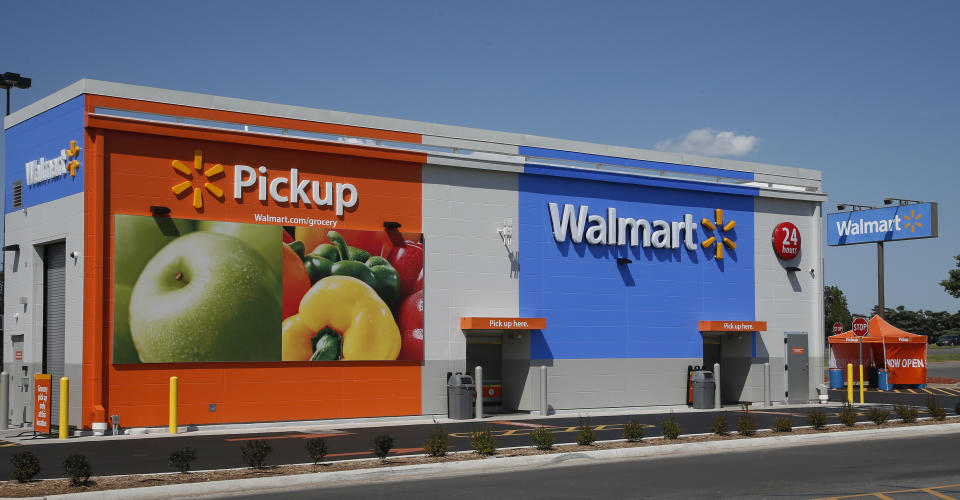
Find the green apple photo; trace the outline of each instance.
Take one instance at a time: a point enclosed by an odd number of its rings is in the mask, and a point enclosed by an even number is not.
[[[133,286],[149,260],[164,246],[178,237],[196,230],[196,222],[191,220],[129,215],[116,215],[114,220],[115,228],[115,244],[114,287],[114,320],[113,363],[136,363],[140,361],[130,333],[128,317],[129,313],[129,304]]]
[[[143,216],[117,215],[115,221],[114,304],[113,363],[157,363],[235,361],[280,361],[282,249],[282,227],[275,226]]]
[[[150,259],[134,285],[129,307],[130,333],[141,363],[233,361],[281,361],[281,283],[273,268],[261,252],[239,238],[214,231],[199,230],[177,238],[166,245]],[[277,231],[277,260],[281,259],[282,236]]]

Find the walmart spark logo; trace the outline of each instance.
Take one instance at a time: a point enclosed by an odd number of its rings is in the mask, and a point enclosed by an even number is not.
[[[71,177],[75,177],[76,169],[78,169],[80,165],[78,160],[79,156],[80,148],[77,146],[76,141],[71,140],[70,143],[70,148],[64,151],[68,160],[66,167],[69,172]]]
[[[175,185],[171,188],[174,194],[179,197],[192,188],[193,203],[193,207],[198,210],[203,209],[203,193],[201,187],[194,186],[193,180],[195,169],[199,177],[203,167],[203,154],[201,150],[196,150],[194,153],[193,170],[177,159],[172,161],[172,166],[176,171],[189,179],[181,182]],[[202,172],[202,177],[197,180],[205,190],[218,199],[222,200],[225,192],[220,188],[210,182],[211,178],[222,175],[224,171],[222,164],[217,164]]]
[[[731,220],[724,225],[722,208],[715,209],[715,221],[713,222],[705,218],[701,219],[701,225],[710,230],[718,232],[716,236],[711,236],[701,242],[701,246],[706,249],[715,244],[715,255],[716,259],[723,259],[723,245],[733,251],[736,247],[736,243],[722,234],[731,231],[736,225],[736,220]]]
[[[914,209],[910,209],[910,215],[905,215],[904,219],[909,222],[903,227],[911,229],[910,230],[912,234],[917,228],[922,228],[923,223],[916,221],[922,217],[922,213],[915,213]]]

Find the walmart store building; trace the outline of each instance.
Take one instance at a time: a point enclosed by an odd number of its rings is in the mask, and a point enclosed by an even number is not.
[[[650,151],[241,100],[84,79],[6,117],[3,364],[12,377],[11,423],[31,425],[35,374],[70,377],[70,423],[84,429],[118,414],[123,428],[166,424],[169,377],[179,376],[181,424],[446,414],[446,374],[482,366],[489,411],[537,411],[541,366],[547,367],[549,405],[556,410],[684,404],[688,365],[721,365],[723,401],[763,401],[763,363],[771,363],[774,401],[810,401],[823,374],[821,204],[824,199],[819,171]]]

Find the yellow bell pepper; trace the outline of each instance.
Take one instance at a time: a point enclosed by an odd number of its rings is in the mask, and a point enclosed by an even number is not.
[[[282,324],[282,361],[308,361],[314,353],[313,346],[311,340],[317,332],[310,329],[299,319],[299,315],[295,314],[285,319]]]
[[[318,332],[326,326],[341,333],[343,338],[343,360],[396,360],[401,346],[401,335],[390,310],[372,287],[358,279],[350,276],[335,275],[318,280],[303,297],[300,304],[298,321],[312,332]]]

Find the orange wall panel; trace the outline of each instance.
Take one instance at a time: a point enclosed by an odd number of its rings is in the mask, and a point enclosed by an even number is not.
[[[378,157],[377,151],[362,151],[367,156],[315,151],[291,141],[291,148],[264,147],[230,134],[217,141],[172,137],[159,125],[152,133],[148,126],[137,132],[107,130],[99,145],[104,151],[100,163],[86,163],[103,172],[102,190],[88,183],[87,198],[102,196],[103,205],[99,233],[91,223],[99,218],[96,213],[88,214],[87,249],[102,241],[102,255],[87,253],[85,266],[84,427],[99,417],[94,410],[99,402],[105,407],[105,415],[119,414],[122,427],[166,425],[169,377],[180,377],[180,425],[420,414],[421,408],[421,364],[408,362],[238,363],[200,363],[115,365],[111,363],[113,320],[113,214],[149,214],[151,205],[171,207],[171,217],[254,223],[253,214],[336,220],[338,228],[381,229],[384,220],[401,222],[404,231],[421,232],[421,163]],[[360,197],[357,205],[338,217],[331,208],[258,201],[256,190],[246,190],[242,201],[233,200],[233,165],[268,166],[268,177],[287,176],[291,168],[298,168],[301,178],[355,184]],[[177,198],[170,188],[186,179],[202,189],[207,180],[226,192],[220,199],[203,190],[203,208],[197,211],[192,204],[192,196]],[[221,163],[224,172],[206,180],[194,170],[190,179],[170,165],[175,159],[192,168],[195,150],[203,154],[203,170]],[[102,383],[103,394],[88,394],[88,387]],[[103,306],[99,319],[90,313]],[[216,411],[209,411],[211,402],[217,405]]]

